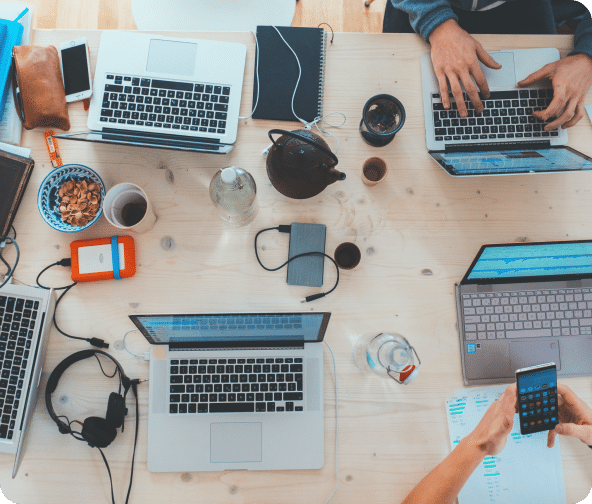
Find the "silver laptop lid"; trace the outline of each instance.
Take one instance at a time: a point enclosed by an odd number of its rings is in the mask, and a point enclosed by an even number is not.
[[[136,314],[128,316],[151,344],[165,344],[172,348],[219,348],[288,347],[301,346],[307,342],[322,342],[330,316],[330,312],[297,312],[295,313],[236,313],[214,314]]]
[[[432,158],[450,174],[454,176],[499,175],[577,171],[592,171],[592,158],[570,147],[562,146],[551,147],[548,143],[498,146],[492,149],[487,146],[464,146],[458,149],[447,149],[447,151],[429,151]]]
[[[537,281],[565,281],[592,278],[592,240],[545,242],[483,245],[461,282],[461,285],[476,284],[522,283]]]

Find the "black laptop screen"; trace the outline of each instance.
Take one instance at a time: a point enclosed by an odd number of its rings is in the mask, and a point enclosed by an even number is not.
[[[471,281],[519,278],[522,279],[534,277],[553,277],[562,278],[572,276],[584,277],[592,275],[592,241],[567,242],[496,245],[483,247],[463,280]]]
[[[264,314],[260,313],[218,314],[130,315],[131,319],[151,343],[159,344],[180,343],[212,343],[221,346],[237,343],[255,342],[268,343],[277,341],[286,342],[292,341],[297,343],[322,341],[330,313],[278,313]]]

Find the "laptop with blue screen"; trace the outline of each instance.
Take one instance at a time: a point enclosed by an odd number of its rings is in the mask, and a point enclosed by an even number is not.
[[[592,170],[592,158],[565,146],[568,138],[566,129],[544,130],[555,118],[544,121],[534,116],[534,112],[545,110],[553,100],[553,90],[548,81],[542,81],[527,88],[519,87],[517,83],[545,65],[559,59],[559,51],[554,48],[538,48],[497,51],[489,53],[503,66],[498,70],[490,69],[481,64],[481,68],[487,80],[490,90],[490,96],[482,101],[484,110],[478,114],[466,93],[462,93],[468,117],[460,117],[458,105],[451,94],[451,109],[444,109],[440,88],[428,53],[422,55],[421,63],[426,141],[430,156],[452,176],[477,176],[576,171]]]
[[[148,469],[155,472],[218,471],[233,469],[261,470],[316,469],[324,466],[323,357],[322,342],[330,316],[328,312],[301,313],[161,314],[130,314],[131,320],[151,344],[148,443]]]
[[[569,377],[592,375],[592,240],[483,245],[463,279],[456,286],[457,310],[463,378],[466,385],[501,383],[514,381],[516,369],[547,362],[556,362],[558,376]]]

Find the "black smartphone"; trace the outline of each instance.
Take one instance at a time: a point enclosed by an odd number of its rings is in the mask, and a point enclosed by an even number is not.
[[[522,435],[553,429],[558,423],[557,373],[555,363],[546,363],[516,370],[518,405],[520,420],[520,430]]]

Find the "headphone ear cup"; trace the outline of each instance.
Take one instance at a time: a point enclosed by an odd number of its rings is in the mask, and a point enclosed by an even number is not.
[[[105,419],[98,417],[89,417],[84,421],[81,433],[82,437],[87,441],[90,447],[106,448],[115,438],[117,433],[115,427],[112,425]]]
[[[123,397],[118,393],[112,392],[109,397],[107,410],[106,415],[106,419],[109,424],[116,428],[118,428],[122,426],[124,419],[124,417],[127,413],[125,406],[125,401]]]

